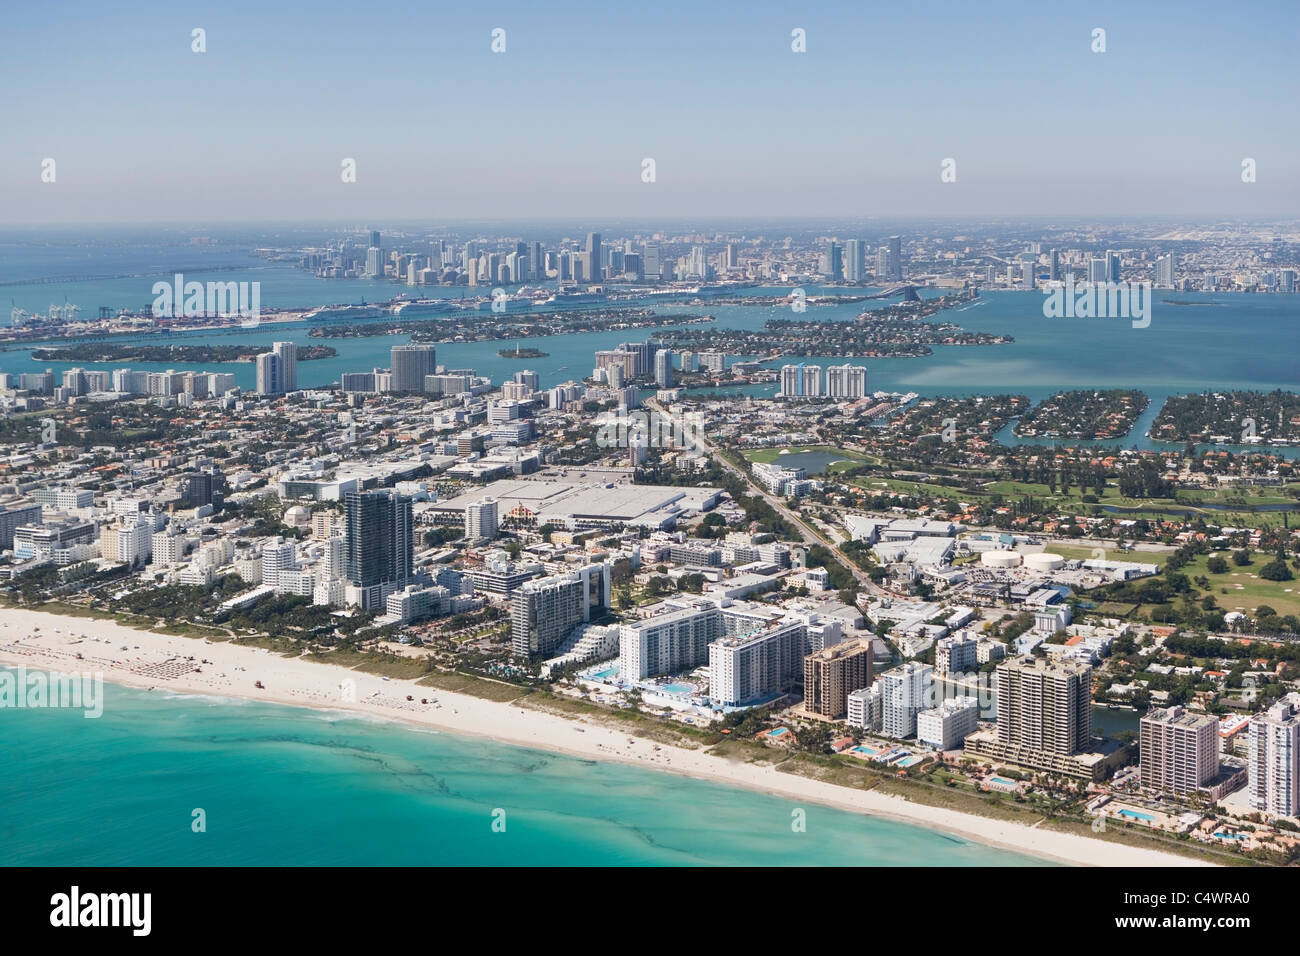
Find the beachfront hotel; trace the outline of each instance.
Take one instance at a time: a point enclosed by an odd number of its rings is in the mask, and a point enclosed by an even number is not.
[[[926,707],[932,696],[933,670],[931,666],[914,661],[910,661],[881,675],[882,688],[881,693],[882,710],[881,731],[886,736],[901,739],[913,736],[916,732],[917,715]]]
[[[1213,715],[1192,713],[1179,706],[1149,712],[1140,722],[1140,770],[1142,787],[1182,795],[1194,792],[1212,780],[1219,772],[1219,744],[1218,721]]]
[[[513,654],[522,657],[552,656],[571,633],[582,624],[590,621],[592,609],[610,606],[610,566],[603,563],[586,565],[560,575],[527,581],[514,592],[511,602],[511,640]]]
[[[663,612],[619,627],[619,673],[623,680],[635,681],[694,668],[708,661],[710,643],[722,635],[724,626],[720,609],[713,603],[702,600],[687,602],[665,601]]]

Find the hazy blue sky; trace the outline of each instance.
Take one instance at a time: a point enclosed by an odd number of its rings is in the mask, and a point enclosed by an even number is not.
[[[869,0],[808,4],[715,0],[634,2],[232,2],[9,4],[0,17],[0,223],[330,219],[335,220],[654,216],[806,216],[1046,214],[1289,216],[1300,215],[1300,73],[1294,3],[928,3]],[[357,183],[342,184],[339,164],[347,156],[357,161]],[[940,162],[950,156],[957,162],[957,183],[940,183]],[[207,30],[207,53],[191,53],[191,29]],[[1242,158],[1257,160],[1257,183],[1241,183]],[[794,27],[807,30],[807,53],[790,51]],[[1106,29],[1107,53],[1089,50],[1094,27]],[[640,181],[644,156],[657,161],[657,182]],[[506,29],[506,53],[489,50],[494,27]],[[57,182],[41,183],[41,161],[57,162]]]

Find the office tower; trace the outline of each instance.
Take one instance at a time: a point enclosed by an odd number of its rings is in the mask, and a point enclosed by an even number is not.
[[[1055,281],[1061,279],[1060,270],[1059,250],[1054,248],[1050,250],[1049,279]]]
[[[382,246],[380,230],[371,230],[369,236],[369,246],[377,249]]]
[[[1279,271],[1279,292],[1290,294],[1295,292],[1296,286],[1296,282],[1297,270],[1293,268],[1284,268]]]
[[[875,269],[877,282],[882,283],[889,280],[889,252],[887,246],[882,246],[877,249],[876,256],[876,265]]]
[[[592,610],[607,609],[610,603],[610,567],[607,562],[590,564],[560,575],[525,582],[513,593],[511,601],[511,641],[513,654],[520,657],[553,657],[561,644],[579,625],[590,621]]]
[[[865,277],[865,245],[861,239],[848,239],[845,244],[844,278],[850,282],[863,282]]]
[[[594,232],[589,232],[587,236],[584,262],[586,279],[590,282],[598,282],[603,278],[601,254],[601,234]]]
[[[843,281],[844,275],[842,256],[842,250],[839,244],[833,241],[829,241],[823,254],[821,270],[822,274],[831,281]]]
[[[864,397],[867,393],[866,371],[865,367],[846,364],[842,366],[829,366],[826,370],[826,393],[829,398],[841,400],[855,400]]]
[[[540,387],[540,377],[539,373],[533,370],[519,370],[513,374],[513,382],[524,385],[533,391],[537,391]]]
[[[181,476],[178,482],[178,487],[182,500],[186,502],[189,507],[200,508],[212,504],[214,500],[215,482],[214,475],[207,472],[195,472]]]
[[[659,349],[655,355],[654,368],[656,385],[660,388],[671,388],[673,383],[673,352],[668,349]]]
[[[1105,254],[1105,261],[1106,281],[1115,282],[1120,282],[1120,272],[1121,258],[1119,253],[1108,250]]]
[[[1174,288],[1175,280],[1175,262],[1174,255],[1170,253],[1157,258],[1156,279],[1156,287],[1170,289]]]
[[[887,736],[901,739],[915,735],[917,714],[928,707],[932,695],[933,667],[914,661],[910,661],[881,675],[882,689],[882,732]]]
[[[1034,269],[1034,262],[1027,259],[1021,262],[1021,271],[1020,284],[1022,289],[1029,290],[1033,290],[1035,286]]]
[[[284,393],[279,356],[274,352],[269,352],[256,355],[256,391],[262,395],[275,395]]]
[[[1068,756],[1084,751],[1091,738],[1091,666],[1081,661],[1025,657],[1003,663],[996,670],[997,704],[997,743],[1026,749],[1041,754]]]
[[[648,242],[643,245],[643,266],[645,278],[659,279],[662,275],[662,266],[659,243]]]
[[[847,714],[847,701],[849,693],[871,685],[872,650],[870,640],[856,640],[833,644],[804,658],[804,710],[836,720],[843,719]]]
[[[395,392],[419,392],[424,391],[425,376],[437,374],[436,347],[432,345],[409,344],[394,346],[390,349],[391,381],[391,390]]]
[[[465,536],[472,540],[484,538],[490,539],[496,537],[498,533],[498,505],[495,500],[488,498],[468,504],[465,513]]]
[[[273,343],[272,351],[279,357],[282,392],[292,392],[296,390],[296,347],[293,342],[281,341]]]
[[[888,238],[889,278],[896,281],[902,280],[904,275],[901,254],[901,236],[892,236]]]
[[[1190,713],[1180,706],[1150,711],[1140,722],[1140,771],[1142,787],[1180,795],[1192,793],[1212,779],[1219,771],[1219,744],[1218,721],[1212,715]]]
[[[541,242],[528,242],[528,263],[530,278],[535,282],[543,281],[547,278],[546,265]]]
[[[1253,809],[1289,817],[1300,815],[1300,694],[1289,693],[1274,704],[1264,713],[1252,717],[1249,726],[1249,777],[1248,788],[1249,804]]]
[[[1108,281],[1108,261],[1103,258],[1093,257],[1088,260],[1088,283],[1104,283]]]
[[[383,265],[381,257],[381,251],[377,246],[372,246],[367,249],[366,268],[365,273],[367,277],[374,278],[379,278],[383,276]]]
[[[410,499],[388,490],[372,490],[361,492],[349,492],[345,499],[345,575],[348,582],[364,592],[359,603],[365,608],[381,606],[388,593],[406,586],[409,582],[412,570],[412,508]]]

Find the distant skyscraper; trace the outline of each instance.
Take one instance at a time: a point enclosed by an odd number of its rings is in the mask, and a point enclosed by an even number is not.
[[[1108,250],[1105,255],[1105,260],[1106,280],[1112,282],[1120,282],[1121,257],[1119,253]]]
[[[901,255],[901,236],[890,236],[888,242],[890,279],[898,281],[903,279],[903,265]]]
[[[392,347],[390,351],[391,378],[391,387],[393,392],[419,392],[424,390],[425,376],[436,374],[436,349],[434,345],[409,344]]]
[[[269,352],[256,355],[256,391],[262,395],[275,395],[284,393],[279,356],[273,352]]]
[[[379,606],[385,596],[383,589],[395,590],[408,585],[412,573],[413,531],[411,500],[387,489],[348,493],[345,502],[345,574],[349,583],[368,592],[361,602],[363,607]]]
[[[588,232],[586,242],[586,259],[585,264],[587,268],[585,279],[590,282],[600,282],[603,278],[601,252],[601,233]]]
[[[831,281],[843,281],[844,275],[842,256],[842,249],[838,243],[831,241],[827,243],[823,257],[821,270],[823,275]]]
[[[660,349],[655,355],[655,380],[658,388],[671,388],[673,383],[673,352],[668,349]]]
[[[864,397],[867,392],[867,371],[865,367],[846,364],[842,366],[828,366],[826,370],[826,393],[829,398],[842,400],[855,400]]]
[[[1295,293],[1296,285],[1297,270],[1293,268],[1285,268],[1280,270],[1279,275],[1279,292],[1286,293]]]
[[[1108,281],[1108,264],[1106,259],[1097,257],[1093,257],[1088,260],[1088,283],[1103,283]]]
[[[662,273],[662,264],[660,256],[660,245],[655,242],[646,242],[643,248],[643,270],[646,278],[660,279]]]
[[[1055,281],[1061,279],[1059,255],[1059,250],[1054,248],[1050,250],[1049,279]]]
[[[472,502],[466,507],[465,520],[465,536],[470,539],[495,538],[498,533],[498,504],[494,499],[485,498],[480,501]]]
[[[296,345],[292,342],[281,341],[273,343],[272,351],[279,357],[280,369],[282,384],[281,392],[292,392],[296,390]]]
[[[1032,290],[1035,284],[1034,273],[1034,269],[1035,263],[1031,260],[1027,259],[1022,261],[1021,266],[1021,285],[1023,289]]]
[[[1156,271],[1157,275],[1156,282],[1157,287],[1167,289],[1174,289],[1175,279],[1175,256],[1171,253],[1158,257]]]
[[[380,248],[382,247],[381,239],[381,233],[377,230],[372,230],[370,233],[369,247]]]
[[[845,244],[844,278],[850,282],[862,282],[865,277],[865,245],[861,239],[849,239]]]
[[[383,276],[383,266],[380,247],[372,246],[367,250],[366,269],[366,276],[373,278]]]

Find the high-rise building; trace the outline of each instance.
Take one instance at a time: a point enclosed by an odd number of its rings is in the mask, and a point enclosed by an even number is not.
[[[360,603],[365,608],[382,606],[390,592],[404,588],[410,581],[412,571],[413,533],[411,500],[388,489],[348,493],[345,500],[345,575],[349,583],[362,591]]]
[[[395,346],[390,349],[391,381],[391,389],[395,392],[419,392],[424,390],[425,376],[436,374],[436,349],[434,345],[408,344]]]
[[[367,249],[366,268],[366,276],[370,278],[383,278],[383,268],[382,253],[379,247],[372,246]]]
[[[1158,288],[1170,289],[1174,288],[1175,280],[1175,259],[1173,253],[1157,257],[1156,284]]]
[[[1104,283],[1108,281],[1108,261],[1104,258],[1093,257],[1088,260],[1088,283]]]
[[[662,348],[656,352],[654,363],[655,379],[658,388],[671,388],[673,384],[673,360],[674,354],[670,349]]]
[[[573,571],[554,576],[525,582],[513,593],[511,605],[511,639],[513,654],[522,657],[545,657],[553,655],[563,640],[578,626],[589,621],[593,610],[608,608],[610,601],[610,567],[607,562],[583,566]]]
[[[820,366],[804,363],[782,366],[780,398],[817,398],[824,397],[822,386]]]
[[[273,343],[272,350],[279,359],[282,391],[288,393],[296,390],[296,355],[297,347],[293,342],[281,341]]]
[[[702,600],[683,605],[672,605],[664,612],[619,627],[619,670],[621,680],[636,681],[662,674],[674,673],[700,666],[710,660],[709,644],[723,634],[722,614],[717,605]]]
[[[977,639],[965,633],[959,633],[952,636],[941,638],[935,645],[935,667],[937,672],[942,675],[967,672],[975,669],[977,664]]]
[[[601,233],[589,232],[586,239],[586,246],[584,258],[585,278],[587,282],[600,282],[603,278],[602,264]]]
[[[888,247],[889,279],[897,281],[902,280],[904,275],[903,265],[901,255],[901,236],[892,236],[887,239]]]
[[[843,719],[847,713],[847,698],[850,693],[870,685],[871,681],[872,649],[870,640],[855,640],[833,644],[804,658],[804,710],[836,720]]]
[[[1059,250],[1054,248],[1049,251],[1050,260],[1049,269],[1049,280],[1056,281],[1061,278]]]
[[[967,736],[977,730],[979,709],[978,698],[971,696],[959,696],[944,700],[936,707],[920,711],[916,719],[916,733],[918,745],[945,752],[959,747]]]
[[[1290,294],[1295,292],[1296,288],[1296,284],[1297,270],[1293,268],[1284,268],[1279,271],[1279,281],[1278,292]]]
[[[1180,795],[1192,793],[1216,776],[1219,770],[1219,736],[1217,718],[1208,714],[1194,714],[1179,706],[1151,711],[1140,720],[1140,770],[1142,787]]]
[[[826,393],[829,398],[842,400],[857,400],[867,395],[867,376],[865,367],[846,364],[842,366],[827,366],[826,371]]]
[[[822,275],[832,281],[844,281],[844,272],[841,247],[837,242],[829,241],[823,254],[821,268]]]
[[[376,230],[372,230],[369,235],[369,246],[373,248],[380,248],[382,244],[380,231]]]
[[[472,540],[483,538],[495,538],[498,533],[498,504],[495,500],[488,498],[468,504],[465,513],[465,536]]]
[[[256,372],[256,391],[262,395],[275,395],[284,393],[280,358],[275,352],[260,353],[255,358]]]
[[[1119,282],[1121,273],[1121,258],[1120,253],[1108,250],[1105,254],[1105,263],[1106,281],[1113,282]]]
[[[880,678],[882,685],[882,733],[887,736],[901,739],[913,736],[916,731],[916,719],[918,714],[928,707],[932,693],[933,681],[933,667],[914,661],[909,662],[883,673]]]
[[[997,743],[1038,753],[1066,756],[1077,754],[1088,746],[1091,738],[1091,666],[1081,661],[1025,657],[1008,661],[996,668],[997,706]]]
[[[865,278],[865,245],[861,239],[848,239],[845,244],[844,277],[849,282],[862,282]]]
[[[1248,786],[1249,804],[1253,809],[1289,817],[1300,815],[1300,694],[1289,693],[1274,704],[1264,713],[1252,717],[1249,727],[1249,749]]]

